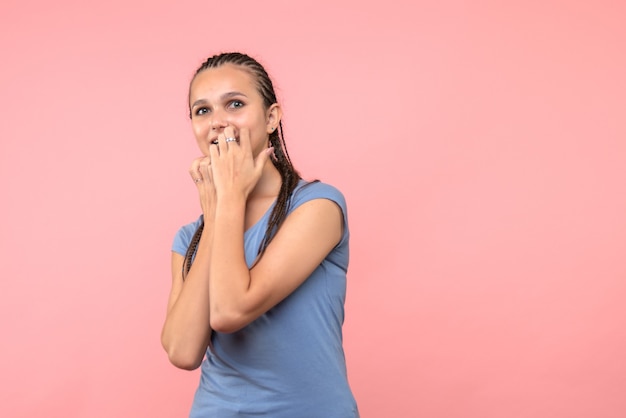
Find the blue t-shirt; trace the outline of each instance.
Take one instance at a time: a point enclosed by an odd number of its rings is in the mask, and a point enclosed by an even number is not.
[[[214,331],[201,368],[201,377],[189,418],[271,417],[278,418],[355,418],[359,416],[358,409],[347,380],[345,358],[342,343],[342,329],[346,291],[346,277],[349,255],[349,234],[345,199],[337,189],[321,182],[311,183],[300,181],[292,196],[289,213],[308,201],[319,198],[332,200],[342,209],[344,220],[344,232],[340,241],[305,282],[284,300],[239,331],[227,334]],[[260,220],[245,232],[244,239],[246,261],[249,268],[255,260],[268,223],[273,204]],[[202,218],[181,228],[175,238],[172,251],[184,255]]]

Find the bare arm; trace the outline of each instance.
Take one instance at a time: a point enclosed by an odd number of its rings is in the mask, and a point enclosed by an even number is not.
[[[182,268],[184,259],[182,255],[172,252],[172,287],[168,302],[168,309],[161,337],[162,344],[165,349],[172,364],[180,368],[190,370],[197,368],[201,363],[211,335],[209,297],[209,265],[208,260],[210,251],[209,238],[204,235],[211,235],[205,231],[199,243],[195,261],[183,283]]]
[[[204,178],[202,182],[197,182],[205,224],[197,250],[194,263],[183,281],[182,274],[184,259],[182,255],[173,252],[171,264],[172,268],[172,286],[169,298],[166,318],[163,328],[161,338],[162,344],[172,364],[180,368],[190,370],[197,368],[201,363],[211,337],[210,315],[209,279],[214,225],[214,192],[209,178]],[[196,159],[192,165],[190,173],[194,179],[202,175],[200,168],[204,163],[203,173],[207,174],[208,159]]]
[[[210,321],[212,329],[222,332],[233,332],[242,328],[284,299],[308,278],[341,239],[343,228],[343,215],[338,205],[328,199],[316,199],[303,204],[287,217],[263,255],[250,271],[247,266],[244,254],[244,233],[246,201],[260,175],[268,154],[261,154],[253,160],[248,133],[242,129],[240,136],[240,145],[220,143],[211,149],[211,166],[215,183],[216,195],[214,240],[220,244],[212,247],[209,288]]]
[[[285,298],[307,279],[339,241],[342,234],[343,216],[341,210],[334,202],[324,199],[316,199],[304,204],[289,215],[262,257],[252,270],[248,270],[244,257],[243,250],[242,234],[231,232],[243,230],[243,209],[234,209],[242,202],[230,201],[218,205],[218,213],[225,212],[216,226],[215,237],[220,243],[212,252],[210,291],[211,325],[214,329],[223,332],[234,332],[251,322]]]

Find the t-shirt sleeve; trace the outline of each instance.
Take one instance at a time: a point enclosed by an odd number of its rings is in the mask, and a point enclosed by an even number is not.
[[[338,205],[342,211],[344,223],[344,232],[339,245],[348,239],[349,234],[348,229],[348,221],[347,204],[344,196],[338,189],[331,185],[320,182],[316,182],[306,184],[297,190],[294,195],[291,203],[290,212],[296,209],[303,204],[314,199],[327,199],[332,201]]]
[[[202,220],[202,216],[197,220],[184,226],[179,229],[174,238],[172,245],[172,251],[184,256],[186,253],[192,238],[200,224]]]

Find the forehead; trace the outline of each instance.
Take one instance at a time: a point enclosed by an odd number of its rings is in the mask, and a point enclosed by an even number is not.
[[[224,64],[222,66],[205,70],[196,75],[190,87],[190,98],[197,98],[201,96],[206,96],[209,98],[214,95],[219,95],[233,91],[238,91],[250,96],[258,91],[254,78],[250,73],[238,66],[230,64]]]

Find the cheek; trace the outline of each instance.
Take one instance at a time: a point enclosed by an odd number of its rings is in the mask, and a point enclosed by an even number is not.
[[[249,130],[251,137],[252,142],[257,141],[267,136],[265,122],[261,120],[256,116],[252,117],[248,115],[244,117],[233,117],[228,120],[228,124],[234,128],[236,137],[238,135],[241,128],[245,128]]]
[[[199,141],[206,137],[207,133],[207,128],[202,124],[196,123],[192,123],[192,130],[195,137],[197,141]]]

